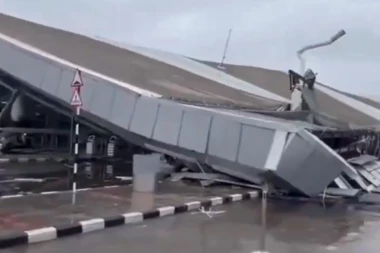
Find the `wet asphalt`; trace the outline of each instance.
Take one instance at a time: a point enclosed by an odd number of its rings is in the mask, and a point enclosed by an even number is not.
[[[62,192],[51,194],[42,194],[11,198],[0,199],[0,237],[15,232],[36,229],[44,227],[64,225],[86,220],[97,218],[110,217],[125,213],[139,211],[139,212],[148,211],[158,207],[182,205],[187,202],[200,201],[217,196],[246,192],[248,190],[226,187],[217,187],[205,188],[194,185],[190,185],[180,182],[163,181],[157,185],[156,191],[152,193],[134,192],[132,185],[105,187],[76,192],[74,195],[72,192]]]
[[[98,253],[110,252],[114,253],[125,252],[131,253],[152,252],[172,253],[176,252],[189,253],[207,253],[211,252],[226,253],[247,253],[256,252],[260,250],[272,253],[325,253],[329,252],[346,253],[378,253],[378,231],[380,227],[380,216],[376,212],[357,210],[353,207],[340,204],[327,207],[313,203],[300,203],[280,201],[269,202],[267,213],[267,223],[265,231],[262,226],[260,201],[248,201],[221,206],[213,210],[223,212],[210,217],[205,214],[196,212],[167,217],[149,221],[136,225],[109,229],[74,237],[61,239],[49,242],[1,251],[5,253],[46,253],[50,252],[63,253],[76,251]]]
[[[29,246],[12,248],[0,251],[5,253],[22,252],[28,253],[67,252],[78,250],[95,253],[99,252],[161,252],[165,253],[176,252],[218,252],[249,253],[262,250],[272,253],[304,252],[323,253],[327,252],[350,253],[360,252],[367,253],[379,253],[377,235],[380,228],[380,206],[373,205],[368,207],[347,205],[342,203],[327,206],[319,204],[271,200],[268,204],[266,227],[262,227],[261,202],[257,200],[226,205],[215,208],[223,213],[216,214],[211,218],[205,214],[195,212],[153,220],[133,226],[125,226]],[[2,201],[1,216],[8,218],[0,221],[3,232],[32,229],[47,224],[82,220],[137,210],[145,210],[153,207],[180,203],[208,196],[217,195],[225,192],[212,191],[206,192],[187,186],[163,188],[161,192],[151,196],[134,194],[127,185],[117,188],[88,192],[78,193],[75,206],[71,204],[72,195],[64,194],[7,200]],[[72,170],[70,164],[45,163],[41,164],[0,164],[0,196],[25,192],[62,191],[71,189],[70,174]],[[127,165],[115,166],[111,170],[104,165],[82,165],[79,188],[109,185],[120,185],[120,180],[116,177],[127,177],[132,175]],[[44,182],[27,182],[13,181],[17,179],[44,179]]]
[[[50,162],[46,163],[8,163],[0,164],[0,198],[3,196],[28,193],[38,193],[46,191],[61,191],[70,190],[72,187],[72,178],[73,168],[72,164],[59,163],[55,162]],[[110,166],[102,164],[96,164],[84,163],[79,166],[78,175],[78,181],[77,185],[78,189],[84,188],[99,187],[113,185],[124,185],[125,183],[124,178],[131,177],[132,173],[131,165],[127,163],[121,163]]]

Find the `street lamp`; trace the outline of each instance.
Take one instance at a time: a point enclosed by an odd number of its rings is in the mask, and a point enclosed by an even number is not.
[[[305,60],[303,56],[303,53],[309,50],[321,47],[330,45],[342,37],[347,33],[343,29],[339,31],[328,40],[324,42],[319,43],[306,46],[297,51],[297,55],[300,61],[300,70],[299,74],[302,76],[306,75],[305,70]],[[296,86],[295,88],[291,94],[291,102],[292,100],[291,108],[292,112],[294,110],[302,109],[302,96],[301,91],[299,91]]]
[[[343,29],[339,31],[328,40],[324,42],[319,43],[306,46],[297,51],[297,55],[300,60],[300,74],[303,75],[304,75],[305,69],[305,59],[304,59],[302,54],[307,51],[313,49],[321,47],[330,45],[342,37],[347,33]]]

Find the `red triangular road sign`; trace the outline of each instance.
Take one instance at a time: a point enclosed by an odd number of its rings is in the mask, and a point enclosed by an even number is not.
[[[82,102],[80,94],[78,89],[75,89],[73,95],[71,99],[71,105],[74,106],[82,106]]]
[[[71,87],[79,87],[83,86],[83,82],[81,74],[81,72],[78,68],[75,73],[74,78],[71,84]]]

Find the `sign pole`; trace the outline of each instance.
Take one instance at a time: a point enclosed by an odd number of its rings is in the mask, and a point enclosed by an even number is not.
[[[73,183],[72,185],[73,197],[72,201],[74,205],[75,203],[75,195],[77,188],[77,175],[78,171],[79,149],[79,145],[80,131],[79,133],[80,124],[79,120],[80,116],[80,112],[82,104],[82,102],[80,90],[83,85],[83,81],[81,75],[81,70],[77,69],[75,74],[74,79],[71,85],[74,89],[72,98],[71,99],[71,105],[76,108],[75,109],[75,114],[74,121],[75,125],[74,142],[74,154],[73,177]]]
[[[73,178],[73,184],[72,189],[74,193],[76,192],[77,176],[78,168],[79,150],[79,130],[80,126],[79,122],[80,110],[80,106],[76,106],[75,124],[74,147],[74,159]]]

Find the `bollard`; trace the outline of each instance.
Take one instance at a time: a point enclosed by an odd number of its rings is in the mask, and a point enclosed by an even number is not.
[[[147,173],[145,174],[134,174],[133,177],[133,190],[136,192],[145,192],[147,193],[156,191],[157,183],[157,174],[155,173]]]
[[[160,164],[160,157],[156,154],[149,155],[133,155],[133,190],[136,192],[155,192],[157,183],[157,174]]]

